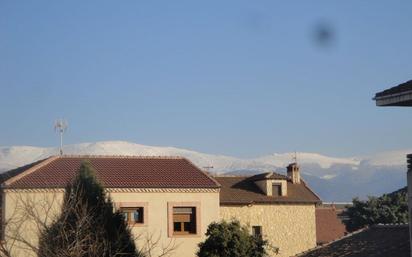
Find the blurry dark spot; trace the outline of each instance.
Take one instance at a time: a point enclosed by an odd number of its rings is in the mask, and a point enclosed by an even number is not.
[[[270,28],[270,23],[267,17],[262,12],[256,11],[251,11],[247,14],[246,18],[245,23],[246,21],[246,26],[250,31],[257,32],[266,32],[271,29]]]
[[[315,26],[313,32],[313,37],[316,45],[320,46],[321,47],[326,47],[331,46],[335,43],[336,37],[335,33],[336,34],[335,30],[331,24],[326,22],[321,22],[316,25]]]

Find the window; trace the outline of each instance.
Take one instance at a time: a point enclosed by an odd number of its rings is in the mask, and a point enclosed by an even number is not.
[[[256,237],[258,237],[262,236],[262,227],[260,226],[252,226],[252,235]]]
[[[175,235],[196,234],[196,208],[194,207],[173,207],[173,234]]]
[[[409,227],[412,223],[412,207],[409,211]],[[409,235],[411,239],[412,237],[412,229],[409,229]]]
[[[168,238],[179,237],[202,237],[201,216],[201,202],[168,202],[167,204],[168,212]]]
[[[120,207],[121,214],[122,213],[125,220],[128,224],[133,224],[131,225],[138,224],[143,224],[144,222],[144,207],[122,207],[121,209]]]
[[[281,184],[275,183],[273,183],[272,186],[272,196],[280,196],[282,195],[281,190]]]

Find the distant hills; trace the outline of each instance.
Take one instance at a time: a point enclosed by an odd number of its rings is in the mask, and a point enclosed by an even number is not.
[[[379,153],[374,155],[349,158],[339,158],[326,156],[316,153],[298,153],[298,161],[301,166],[302,176],[315,192],[325,201],[349,201],[356,196],[363,198],[370,194],[378,196],[384,193],[389,193],[406,185],[406,153],[412,153],[412,149],[396,151]],[[64,146],[64,154],[87,155],[133,155],[156,156],[183,156],[191,160],[200,167],[214,166],[209,171],[214,173],[245,174],[254,174],[270,170],[285,174],[285,167],[291,162],[293,153],[271,154],[255,158],[245,159],[228,156],[208,154],[179,148],[150,146],[121,141],[105,141],[93,143],[84,143]],[[8,147],[0,147],[0,173],[50,156],[58,154],[58,148],[49,148],[26,146],[12,146]]]

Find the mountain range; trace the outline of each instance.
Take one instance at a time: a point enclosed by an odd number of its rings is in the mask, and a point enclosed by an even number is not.
[[[295,154],[300,165],[303,178],[316,193],[320,196],[323,201],[332,202],[346,202],[355,197],[364,198],[369,195],[376,196],[396,190],[406,185],[406,153],[412,153],[412,149],[406,149],[388,152],[382,152],[374,155],[343,158],[331,157],[315,153],[299,152]],[[268,171],[274,171],[285,175],[285,168],[292,160],[295,153],[275,153],[253,158],[240,158],[222,155],[207,154],[185,149],[170,147],[149,146],[121,141],[101,141],[103,142],[72,144],[64,147],[64,154],[85,155],[127,155],[150,156],[184,156],[199,166],[215,174],[248,175]],[[16,146],[0,146],[0,173],[59,153],[59,149],[51,147]]]

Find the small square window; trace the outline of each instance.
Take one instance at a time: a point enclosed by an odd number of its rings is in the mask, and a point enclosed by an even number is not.
[[[129,207],[125,208],[120,208],[120,210],[124,218],[127,223],[132,225],[135,224],[143,224],[144,222],[144,207]]]
[[[196,208],[194,207],[173,207],[173,234],[179,235],[190,234],[196,234]]]
[[[262,235],[262,226],[252,226],[252,235],[256,237],[261,237]]]
[[[281,193],[281,184],[273,183],[272,186],[272,196],[279,196],[283,195]]]

